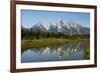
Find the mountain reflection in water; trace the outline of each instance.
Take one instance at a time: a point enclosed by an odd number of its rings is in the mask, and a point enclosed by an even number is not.
[[[68,43],[63,45],[57,46],[49,46],[42,48],[34,48],[22,50],[21,58],[21,62],[24,63],[25,63],[28,62],[26,63],[31,62],[39,62],[54,61],[60,61],[75,60],[84,60],[84,48],[85,48],[87,44],[84,43],[86,42],[75,42],[73,43]]]

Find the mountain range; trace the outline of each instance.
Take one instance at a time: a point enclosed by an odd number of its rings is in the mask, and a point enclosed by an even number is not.
[[[33,31],[39,31],[37,30],[41,31],[45,31],[49,32],[58,33],[58,32],[62,33],[66,35],[85,35],[90,34],[90,28],[88,27],[83,26],[80,24],[73,21],[65,21],[65,22],[60,19],[59,18],[55,24],[50,23],[49,22],[47,27],[46,27],[40,22],[32,26],[31,29]]]

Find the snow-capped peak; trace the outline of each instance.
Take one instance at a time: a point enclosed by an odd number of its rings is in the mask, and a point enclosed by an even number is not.
[[[43,31],[54,32],[55,33],[60,32],[66,35],[76,35],[85,34],[89,34],[89,28],[85,27],[84,27],[78,23],[74,21],[70,20],[72,21],[61,21],[63,20],[59,18],[56,23],[57,24],[51,23],[46,24],[49,26],[45,27],[47,26],[44,27],[42,23],[40,22],[36,24],[32,27],[32,30],[36,30],[35,31],[39,30]]]
[[[40,21],[39,23],[38,23],[34,25],[33,24],[32,30],[45,30],[46,29]]]

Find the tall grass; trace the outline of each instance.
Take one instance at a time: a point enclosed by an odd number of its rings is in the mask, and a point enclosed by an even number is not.
[[[56,45],[62,45],[66,43],[69,43],[75,41],[79,41],[77,42],[82,41],[87,41],[87,39],[73,39],[75,40],[71,39],[63,39],[59,38],[61,39],[51,38],[47,38],[49,39],[40,39],[36,40],[38,39],[30,40],[25,40],[25,39],[21,41],[21,47],[24,48],[33,48],[44,47],[49,46],[53,45],[51,46]]]

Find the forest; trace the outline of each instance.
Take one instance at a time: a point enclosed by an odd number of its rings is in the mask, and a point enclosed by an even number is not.
[[[24,39],[28,40],[41,39],[52,38],[56,38],[69,39],[78,39],[85,38],[89,38],[90,37],[89,33],[88,35],[66,35],[62,33],[58,32],[58,33],[51,32],[38,30],[39,31],[34,31],[31,29],[22,28],[21,31],[21,39],[23,40]]]

